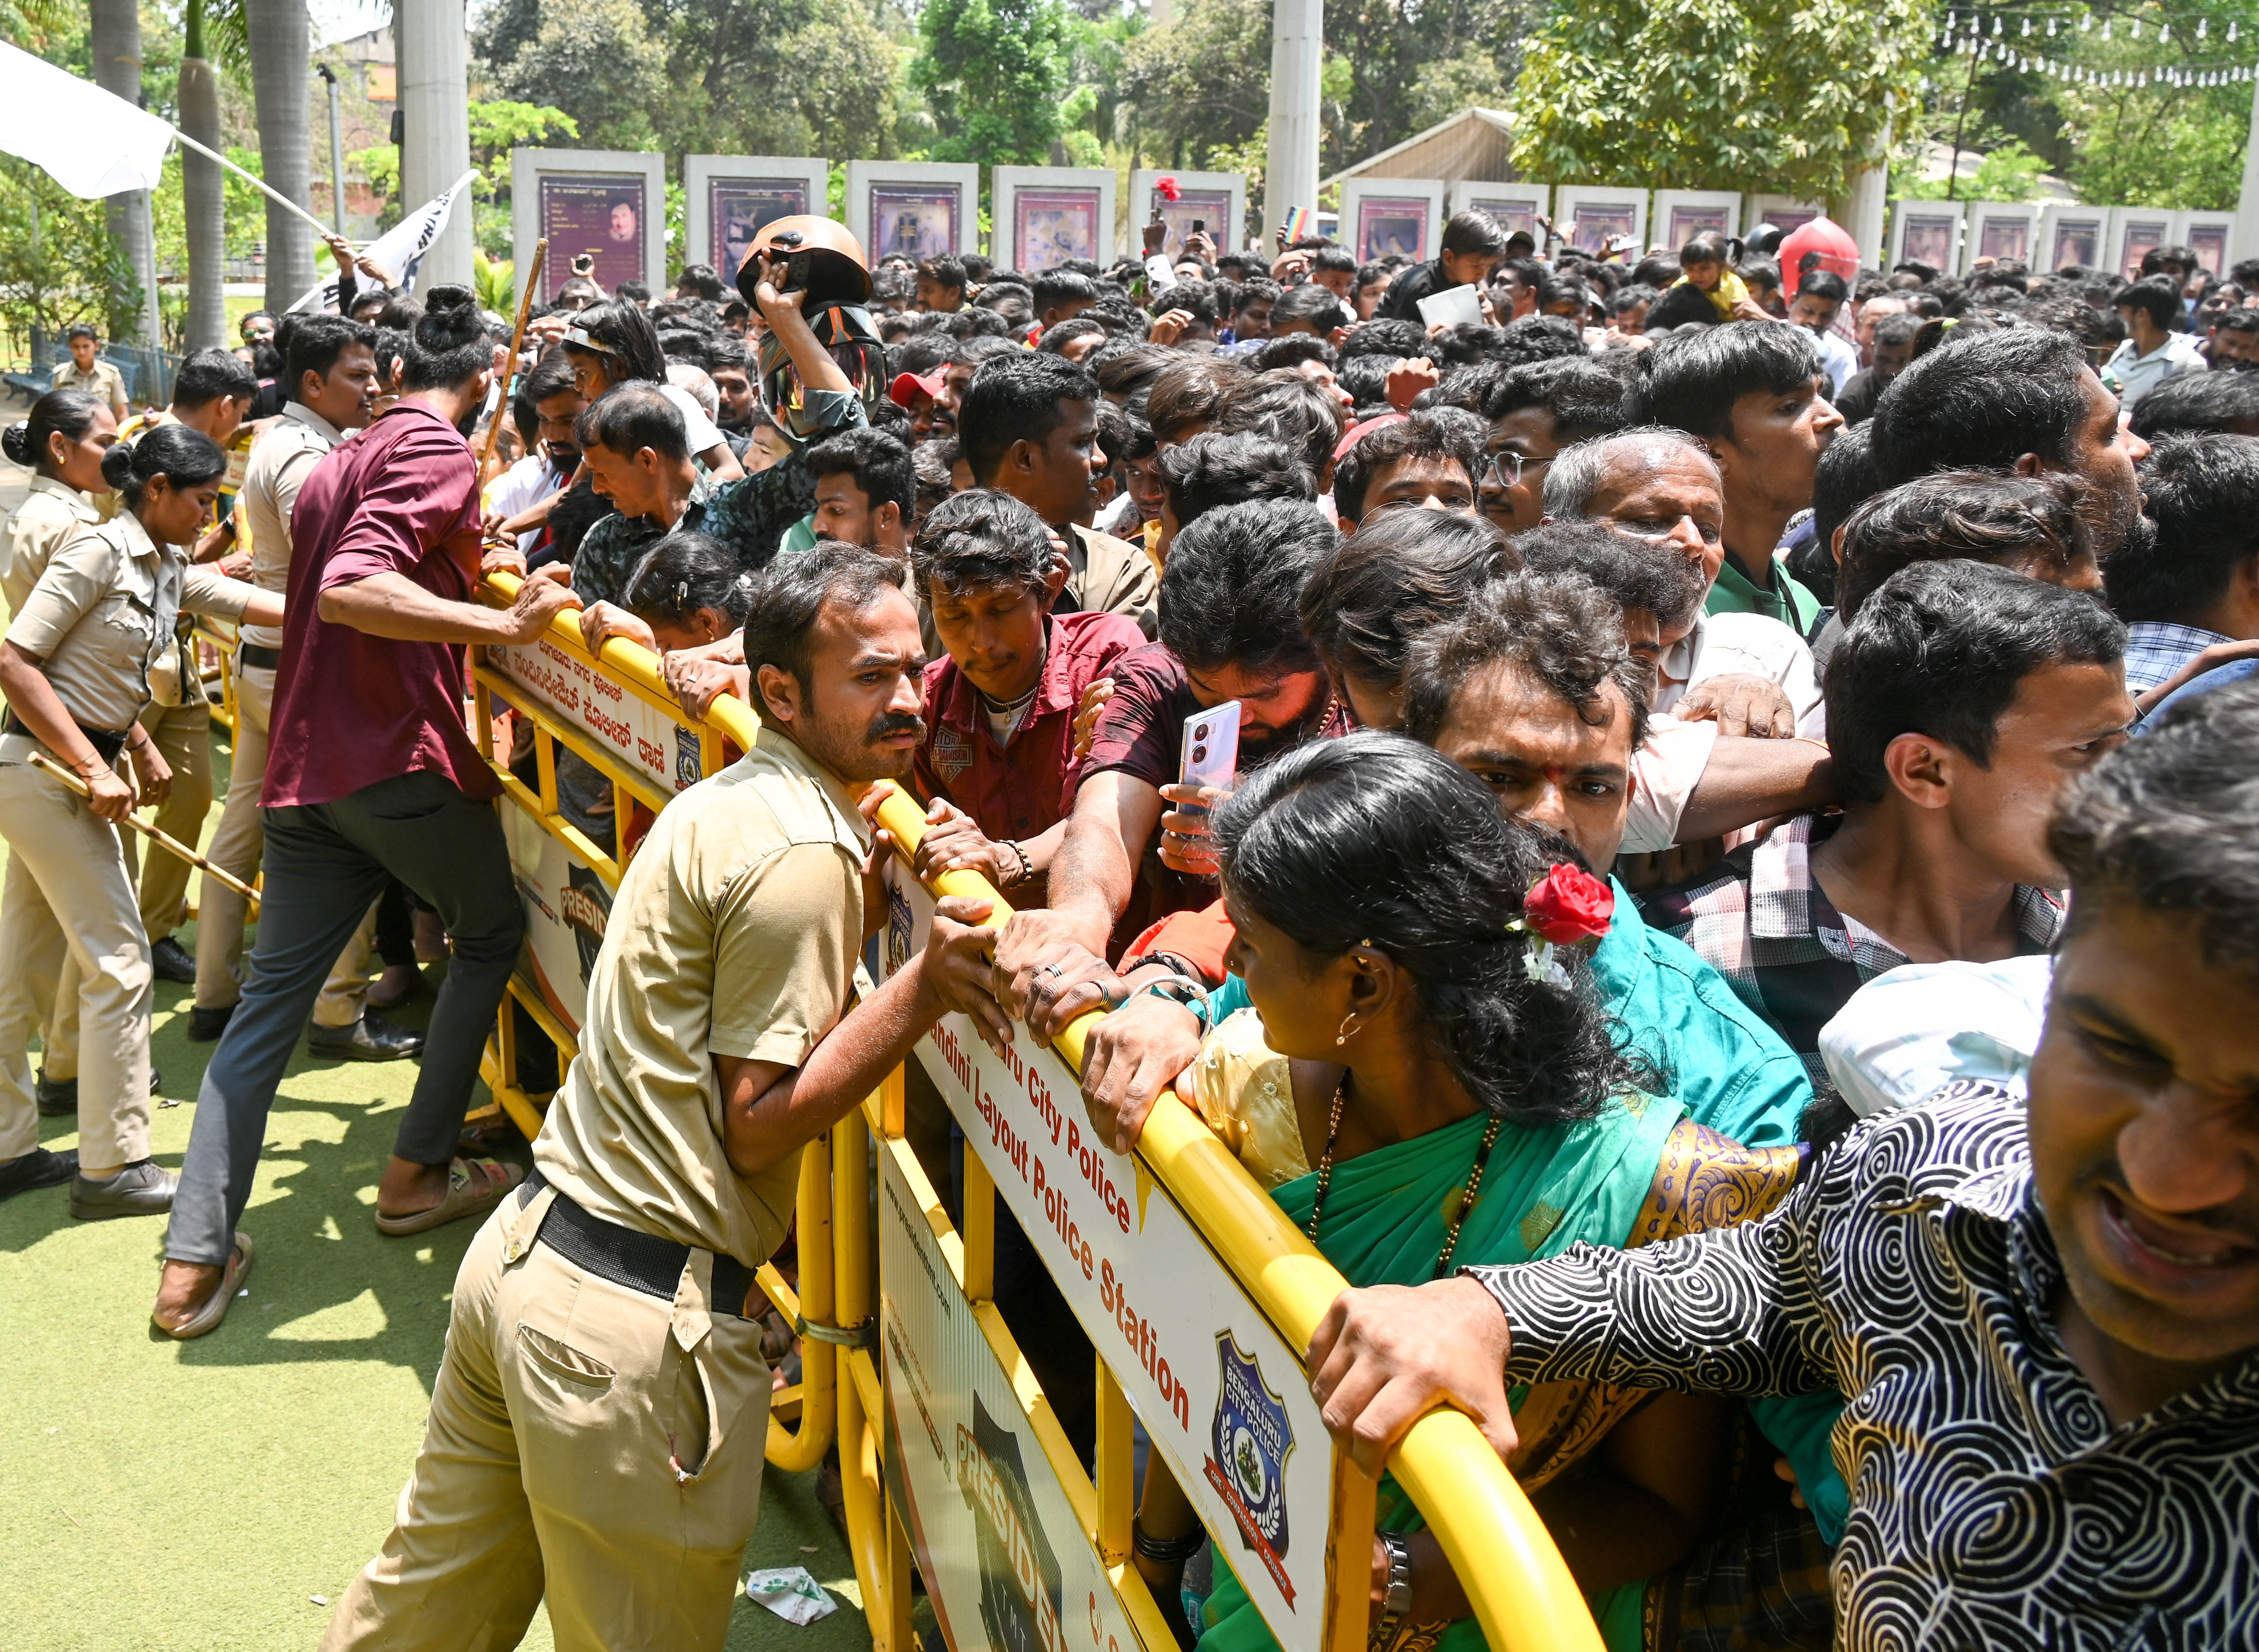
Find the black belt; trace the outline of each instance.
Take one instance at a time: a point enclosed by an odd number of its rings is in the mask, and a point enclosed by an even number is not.
[[[128,738],[128,732],[116,732],[89,728],[80,723],[78,727],[105,763],[114,764],[125,748]],[[0,723],[0,731],[23,735],[35,740],[39,738],[11,709]]]
[[[279,649],[265,647],[244,642],[239,642],[236,652],[237,668],[250,667],[268,670],[278,670],[281,655]]]
[[[611,1282],[670,1302],[675,1299],[692,1247],[603,1221],[585,1211],[558,1190],[535,1237],[579,1268]],[[746,1319],[746,1302],[758,1288],[755,1271],[732,1257],[716,1252],[713,1256],[709,1302],[713,1311]],[[517,1195],[521,1209],[546,1182],[538,1168],[531,1172]]]

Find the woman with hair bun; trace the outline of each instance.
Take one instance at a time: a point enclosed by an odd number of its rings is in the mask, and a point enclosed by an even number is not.
[[[131,759],[141,805],[161,802],[172,776],[138,720],[153,703],[178,704],[188,665],[174,624],[181,611],[280,623],[281,599],[189,563],[180,547],[195,541],[225,477],[225,455],[206,435],[174,424],[107,448],[99,472],[124,507],[109,523],[80,523],[61,541],[18,605],[0,651],[0,689],[10,708],[0,730],[0,834],[11,849],[0,906],[0,1198],[69,1179],[70,1214],[89,1220],[167,1211],[175,1180],[148,1157],[152,965],[147,938],[116,827],[136,805],[137,793],[114,768],[122,752]],[[68,958],[78,979],[78,1150],[59,1155],[39,1146],[26,1044],[51,1011]],[[87,430],[75,440],[54,413],[40,419],[50,395],[33,409],[47,433],[46,465],[61,480],[80,473]],[[83,781],[84,794],[30,762],[37,752]],[[11,454],[29,443],[9,432]]]
[[[1189,1079],[1200,1113],[1351,1285],[1421,1285],[1464,1265],[1548,1257],[1577,1243],[1625,1248],[1764,1211],[1794,1185],[1798,1149],[1746,1150],[1693,1122],[1652,1074],[1619,1051],[1616,1027],[1582,981],[1588,951],[1608,923],[1609,890],[1578,866],[1557,864],[1540,830],[1504,815],[1483,783],[1436,751],[1394,735],[1363,734],[1307,745],[1256,773],[1216,813],[1223,899],[1236,926],[1229,981],[1211,1008],[1252,1003],[1214,1029]],[[1509,1461],[1591,1603],[1612,1652],[1674,1644],[1672,1569],[1698,1553],[1719,1507],[1740,1508],[1730,1465],[1749,1458],[1769,1485],[1771,1453],[1736,1449],[1742,1418],[1728,1402],[1573,1382],[1533,1385],[1515,1407],[1521,1446]],[[1373,1543],[1377,1645],[1477,1652],[1483,1641],[1461,1585],[1407,1496],[1384,1478]],[[1172,1599],[1199,1529],[1178,1487],[1150,1470],[1136,1529],[1137,1564],[1160,1599]],[[1235,1575],[1220,1563],[1199,1634],[1203,1652],[1275,1652],[1276,1644]]]
[[[17,612],[55,551],[75,528],[100,522],[101,514],[89,495],[110,491],[102,472],[103,457],[118,438],[117,419],[106,402],[87,391],[68,388],[50,391],[36,401],[27,419],[11,424],[0,436],[0,448],[11,460],[35,471],[27,497],[9,517],[0,545],[0,592],[11,615]]]

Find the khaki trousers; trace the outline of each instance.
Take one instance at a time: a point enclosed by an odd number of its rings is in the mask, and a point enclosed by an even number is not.
[[[37,1122],[27,1049],[68,975],[76,1008],[80,1150],[82,1165],[99,1172],[148,1156],[152,972],[147,941],[116,829],[99,819],[60,781],[25,765],[0,765],[0,835],[9,843],[9,863],[0,895],[0,1160],[18,1157],[37,1146]]]
[[[516,1646],[545,1591],[558,1652],[689,1651],[723,1646],[759,1504],[771,1386],[757,1322],[707,1311],[710,1256],[694,1251],[673,1303],[588,1274],[533,1238],[555,1192],[544,1187],[522,1207],[514,1195],[485,1223],[462,1261],[425,1436],[383,1549],[350,1586],[322,1642],[323,1652],[481,1652]]]
[[[236,673],[238,714],[232,755],[230,787],[222,815],[206,854],[212,863],[248,884],[258,875],[265,845],[260,803],[269,744],[269,729],[276,673],[271,669],[239,666]],[[197,927],[195,1006],[215,1009],[235,1004],[240,998],[242,945],[249,907],[243,897],[213,879],[203,880]],[[312,1011],[313,1022],[325,1028],[349,1027],[360,1019],[365,1004],[374,924],[374,908],[338,959]]]
[[[173,773],[168,798],[150,818],[150,824],[190,847],[196,847],[212,802],[211,724],[210,703],[201,699],[178,707],[150,706],[139,720]],[[174,932],[186,915],[186,899],[191,868],[187,862],[153,845],[142,846],[139,881],[139,908],[147,938],[152,944]]]

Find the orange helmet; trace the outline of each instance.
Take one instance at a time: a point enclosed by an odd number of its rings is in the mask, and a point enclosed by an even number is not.
[[[822,216],[799,215],[775,219],[762,227],[752,240],[736,274],[736,284],[749,306],[754,306],[761,257],[787,260],[785,290],[807,288],[810,304],[831,303],[862,304],[871,297],[873,285],[861,246],[844,226]]]

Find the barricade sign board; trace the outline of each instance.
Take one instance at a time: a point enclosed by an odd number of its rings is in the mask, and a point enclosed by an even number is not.
[[[880,1342],[890,1478],[901,1493],[904,1522],[937,1615],[950,1644],[962,1652],[1139,1652],[1142,1645],[1005,1371],[976,1321],[911,1186],[891,1151],[880,1154]]]
[[[1326,1527],[1332,1494],[1332,1445],[1296,1357],[1163,1186],[1136,1160],[1093,1138],[1074,1072],[1022,1029],[1008,1061],[980,1042],[968,1018],[952,1013],[916,1047],[917,1056],[1062,1292],[1285,1652],[1320,1652],[1327,1628]],[[932,912],[931,896],[893,862],[884,965],[891,974],[923,945]]]
[[[547,1006],[568,1030],[577,1035],[583,1019],[589,972],[602,943],[613,895],[602,879],[526,810],[507,803],[502,811],[514,879],[524,903],[527,922],[526,943],[519,965]]]
[[[697,730],[678,722],[626,687],[544,637],[524,644],[487,644],[483,660],[564,722],[581,731],[632,773],[642,774],[666,794],[678,794],[702,778]]]

